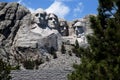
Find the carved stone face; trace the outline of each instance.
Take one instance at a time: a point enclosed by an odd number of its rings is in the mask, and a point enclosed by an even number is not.
[[[73,25],[75,32],[75,34],[78,36],[76,37],[81,37],[81,35],[85,32],[84,29],[83,24],[79,21],[77,22]]]
[[[62,36],[67,36],[68,34],[68,26],[66,22],[67,21],[59,21],[60,25],[60,32]]]
[[[48,14],[48,26],[53,29],[56,29],[58,26],[58,19],[56,15],[51,13],[52,14]]]
[[[60,24],[60,28],[61,32],[65,32],[67,30],[66,26],[67,26],[65,22],[66,21],[61,21]]]
[[[66,26],[66,22],[64,21],[60,21],[60,26]]]
[[[34,14],[35,20],[34,18],[34,22],[41,26],[41,25],[45,25],[46,23],[46,15],[47,15],[45,11],[41,9],[37,9]]]

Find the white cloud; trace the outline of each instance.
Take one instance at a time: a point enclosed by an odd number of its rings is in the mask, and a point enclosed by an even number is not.
[[[18,0],[18,2],[17,3],[21,4],[23,0]]]
[[[34,13],[35,11],[36,10],[30,7],[27,8],[29,9],[31,13]]]
[[[74,0],[49,0],[52,1],[58,1],[65,2],[76,1]]]
[[[82,2],[79,2],[77,6],[73,9],[74,15],[75,18],[76,16],[77,18],[78,14],[82,13],[84,7]]]
[[[67,6],[61,1],[56,0],[56,2],[55,0],[53,4],[51,4],[51,6],[46,9],[46,12],[49,13],[53,13],[62,18],[63,18],[69,13],[70,9],[68,6]]]

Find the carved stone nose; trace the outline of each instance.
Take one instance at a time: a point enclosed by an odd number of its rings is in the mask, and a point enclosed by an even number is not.
[[[54,18],[52,18],[52,22],[55,23],[56,22]]]
[[[53,22],[54,23],[55,23],[54,19]]]
[[[43,17],[39,17],[40,20],[44,20],[44,18]]]

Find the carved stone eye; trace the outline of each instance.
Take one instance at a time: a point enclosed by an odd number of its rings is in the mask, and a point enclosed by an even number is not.
[[[42,14],[39,15],[42,17],[44,17],[44,15]]]
[[[49,20],[52,20],[52,18],[49,18]]]
[[[36,17],[40,16],[39,15],[39,13],[35,14]]]

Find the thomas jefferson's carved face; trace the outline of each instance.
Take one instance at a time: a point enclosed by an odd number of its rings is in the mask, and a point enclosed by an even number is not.
[[[57,28],[58,24],[58,19],[56,15],[51,13],[52,14],[48,14],[48,26],[53,29]]]

